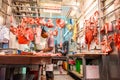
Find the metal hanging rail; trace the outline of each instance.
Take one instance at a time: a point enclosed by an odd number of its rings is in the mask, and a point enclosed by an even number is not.
[[[102,17],[100,18],[105,18],[105,17],[119,9],[120,9],[120,6],[118,7],[105,15]]]
[[[57,17],[55,18],[51,17],[53,18],[49,17],[45,17],[39,16],[30,16],[24,15],[26,16],[22,15],[14,15],[12,16],[19,17],[29,17],[38,18],[36,17],[40,18],[51,19],[49,18],[53,19],[57,19]],[[77,18],[72,18],[74,19],[75,19]],[[67,18],[70,19],[71,19],[71,18]]]
[[[114,2],[114,0],[112,1],[106,5],[102,8],[100,9],[103,10],[104,10],[110,7]]]
[[[9,16],[11,15],[6,13],[0,9],[0,11],[3,15],[8,16]]]
[[[40,15],[40,12],[33,11],[29,11],[22,10],[14,12],[16,13],[20,12],[18,13],[23,13],[34,14],[38,14],[39,13]]]
[[[27,6],[17,5],[13,5],[10,7],[16,7],[27,8],[31,8],[42,9],[55,10],[63,10],[61,9],[55,9],[45,8],[34,6]]]
[[[32,3],[33,4],[38,2],[36,1],[27,1],[23,0],[25,1],[21,0],[13,0],[13,4],[14,2],[25,3]]]
[[[20,15],[14,15],[12,16],[19,17],[28,17],[39,18],[43,18],[48,19],[51,17],[47,17],[35,16],[30,16],[24,15],[26,16]],[[56,19],[58,18],[50,18],[52,19]]]

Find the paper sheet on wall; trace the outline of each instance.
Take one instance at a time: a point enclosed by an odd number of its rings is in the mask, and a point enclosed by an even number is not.
[[[100,75],[99,77],[99,66],[93,65],[90,65],[86,66],[86,79],[99,79]]]

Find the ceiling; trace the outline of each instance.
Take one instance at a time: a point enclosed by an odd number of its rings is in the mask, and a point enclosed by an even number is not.
[[[79,17],[80,13],[79,4],[80,4],[80,0],[13,0],[12,4],[12,8],[14,13],[14,16],[21,17],[25,16],[32,17],[38,17],[53,18],[75,18],[75,19]]]

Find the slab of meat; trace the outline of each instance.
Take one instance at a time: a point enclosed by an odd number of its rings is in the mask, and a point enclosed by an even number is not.
[[[120,33],[115,33],[114,36],[114,42],[118,50],[120,50]]]
[[[120,20],[119,18],[116,22],[116,26],[117,30],[120,30]]]
[[[34,24],[35,22],[36,21],[32,18],[28,18],[29,24]]]
[[[102,41],[101,44],[101,50],[103,53],[107,53],[112,52],[112,50],[111,45],[110,47],[111,42],[108,42],[107,37],[108,36],[104,36]]]
[[[40,23],[40,19],[39,18],[35,18],[35,25],[36,23],[39,27]]]
[[[109,29],[108,30],[109,32],[113,31],[113,26],[111,22],[109,25]]]
[[[32,28],[26,28],[25,33],[26,34],[24,34],[27,39],[27,40],[32,41],[34,40],[34,32]]]
[[[93,28],[93,36],[97,36],[98,30],[96,26]]]
[[[94,16],[91,16],[90,19],[90,23],[93,24],[95,23],[95,19]]]
[[[40,18],[40,25],[45,26],[46,24],[46,22],[44,18]]]
[[[20,25],[16,28],[12,26],[10,26],[10,31],[14,34],[15,34],[18,39],[18,43],[21,44],[29,44],[29,42],[34,40],[34,33],[32,28],[28,28]]]
[[[109,23],[105,23],[103,27],[102,25],[101,32],[102,33],[104,33],[105,30],[106,35],[108,33],[109,29]]]
[[[105,23],[104,27],[105,25],[105,33],[108,33],[109,25],[109,23]]]
[[[97,26],[98,22],[99,12],[97,11],[95,11],[94,16],[94,18]]]
[[[27,17],[25,17],[20,20],[22,21],[20,22],[27,23],[29,22]]]
[[[56,19],[56,25],[61,28],[64,28],[65,26],[65,21],[61,19]]]
[[[97,46],[99,43],[98,38],[96,37],[94,37],[94,41],[96,44]]]
[[[10,30],[15,36],[16,34],[17,30],[18,29],[12,26],[10,26]]]
[[[18,39],[18,43],[21,44],[29,44],[30,41],[23,35],[18,35],[17,37]]]
[[[59,30],[55,29],[52,34],[54,35],[52,36],[57,36],[58,35],[58,31]]]
[[[88,44],[88,50],[90,50],[90,45],[93,39],[93,30],[92,30],[88,28],[87,27],[85,34],[85,43]]]
[[[48,19],[48,23],[47,21],[46,26],[49,28],[53,28],[54,26],[53,21],[52,23],[52,19]]]

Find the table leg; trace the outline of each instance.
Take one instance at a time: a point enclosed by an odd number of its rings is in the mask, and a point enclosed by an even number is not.
[[[38,80],[41,80],[41,65],[39,65],[38,71],[39,69],[38,76]]]
[[[13,80],[14,70],[14,68],[10,68],[10,80]]]
[[[83,80],[86,80],[86,60],[83,56],[82,58],[83,64],[83,77],[84,75]]]

